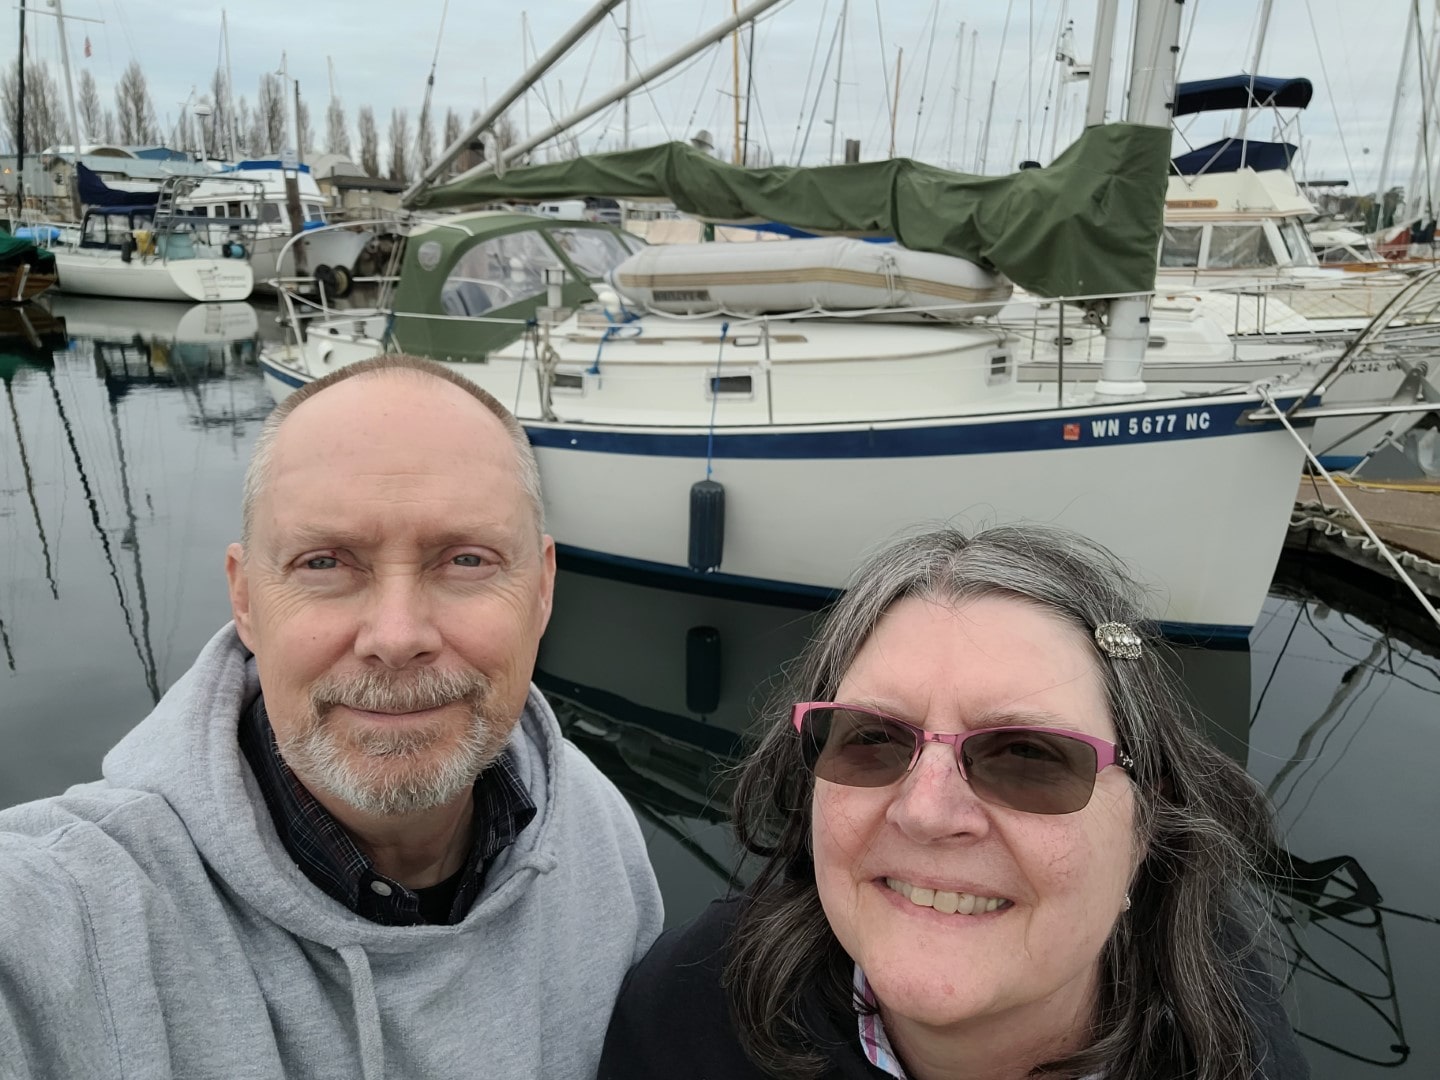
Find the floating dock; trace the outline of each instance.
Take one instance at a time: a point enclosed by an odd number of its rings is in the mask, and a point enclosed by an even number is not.
[[[1346,496],[1422,590],[1430,597],[1440,599],[1440,480],[1397,483],[1355,481],[1336,476]],[[1301,482],[1291,520],[1287,548],[1324,552],[1391,578],[1397,575],[1324,479],[1308,477]]]

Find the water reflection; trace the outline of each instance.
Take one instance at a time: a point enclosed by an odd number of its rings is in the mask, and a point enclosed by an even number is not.
[[[7,405],[0,429],[0,642],[9,674],[0,687],[0,730],[17,751],[0,756],[0,804],[36,797],[97,774],[99,758],[159,697],[228,614],[219,560],[239,521],[234,500],[253,428],[272,408],[256,370],[258,314],[247,304],[189,306],[57,297],[27,312],[32,329],[49,328],[37,349],[21,329],[18,339],[0,319],[0,365]],[[62,740],[51,734],[58,716],[71,722]]]
[[[53,310],[31,309],[26,323],[0,317],[0,573],[0,731],[0,806],[45,795],[98,775],[100,757],[145,713],[229,615],[222,569],[224,547],[239,531],[238,493],[250,446],[271,405],[255,366],[256,340],[272,319],[245,304],[189,307],[56,297]],[[1286,841],[1274,918],[1287,950],[1293,1008],[1319,1080],[1440,1076],[1440,1033],[1422,1019],[1440,1015],[1440,857],[1430,824],[1440,818],[1440,789],[1430,773],[1440,754],[1440,638],[1404,595],[1313,558],[1284,564],[1248,650],[1177,649],[1172,660],[1210,723],[1210,736],[1266,786],[1278,808]],[[816,614],[751,596],[690,594],[569,568],[560,573],[554,617],[542,646],[537,677],[570,736],[623,791],[642,820],[673,926],[728,888],[736,857],[724,817],[741,740],[781,670],[814,630]]]

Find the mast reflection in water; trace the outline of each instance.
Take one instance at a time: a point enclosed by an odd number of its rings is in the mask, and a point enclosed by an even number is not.
[[[152,705],[227,617],[223,549],[238,533],[240,483],[250,446],[271,406],[255,366],[258,333],[273,320],[248,305],[151,305],[57,298],[53,308],[69,326],[69,346],[0,333],[0,633],[0,806],[49,794],[98,775],[100,758]],[[1218,744],[1247,765],[1278,806],[1287,850],[1274,910],[1290,979],[1287,995],[1318,1080],[1440,1077],[1440,982],[1440,849],[1432,835],[1440,804],[1433,763],[1440,759],[1440,634],[1407,614],[1413,603],[1298,560],[1285,564],[1248,650],[1179,650],[1175,659]],[[641,819],[674,926],[731,886],[736,854],[724,823],[732,763],[777,674],[812,632],[816,614],[752,596],[694,595],[568,568],[559,575],[555,611],[535,675],[571,736],[624,791]]]

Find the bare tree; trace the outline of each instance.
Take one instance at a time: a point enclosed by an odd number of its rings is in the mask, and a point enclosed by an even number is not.
[[[81,130],[79,142],[93,142],[103,138],[104,124],[104,113],[94,76],[87,67],[81,70],[78,105],[78,120]]]
[[[233,149],[237,158],[249,156],[257,150],[258,143],[254,137],[254,117],[247,99],[243,95],[233,103],[236,139],[240,144]]]
[[[434,134],[429,102],[427,100],[422,107],[418,122],[418,129],[416,141],[417,172],[422,173],[429,168],[435,157]]]
[[[447,108],[443,129],[443,141],[442,152],[455,144],[459,139],[462,133],[461,119],[458,113],[452,108]],[[466,156],[463,152],[451,165],[446,173],[452,175],[461,167],[460,162]]]
[[[119,142],[118,125],[114,110],[105,109],[103,119],[103,140],[109,144],[115,144]]]
[[[308,105],[302,98],[297,105],[298,137],[296,150],[300,161],[306,160],[313,145],[314,141]]]
[[[498,117],[491,129],[482,138],[485,147],[482,157],[488,159],[498,156],[519,141],[519,131],[507,113]]]
[[[343,156],[349,159],[351,152],[350,138],[344,110],[339,98],[332,97],[327,108],[326,119],[326,152]]]
[[[231,118],[233,104],[231,98],[229,86],[223,70],[217,67],[211,81],[212,114],[207,124],[208,134],[207,142],[214,156],[223,158],[235,156],[235,148],[231,146],[232,138]]]
[[[286,103],[283,82],[281,76],[271,73],[266,73],[261,76],[255,112],[254,129],[258,136],[257,145],[251,147],[253,153],[273,154],[284,148],[286,129]]]
[[[147,81],[138,61],[132,59],[116,87],[116,109],[120,143],[127,145],[154,144],[160,140],[154,107],[149,94]]]
[[[25,142],[28,152],[33,153],[69,140],[65,133],[69,131],[60,114],[60,103],[56,84],[44,62],[27,57],[25,80]],[[18,59],[7,70],[0,82],[0,109],[3,109],[6,132],[12,146],[18,148],[20,100]]]
[[[390,137],[390,161],[388,175],[390,179],[401,182],[409,182],[409,163],[411,139],[409,128],[408,111],[404,109],[392,109],[389,133]]]
[[[374,112],[370,105],[362,106],[358,115],[358,129],[360,164],[367,175],[378,178],[381,174],[379,159],[379,138]]]

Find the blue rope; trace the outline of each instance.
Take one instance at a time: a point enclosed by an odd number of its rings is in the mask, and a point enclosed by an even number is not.
[[[719,392],[719,381],[725,341],[728,333],[729,326],[728,322],[722,323],[715,378],[712,384],[712,409],[707,444],[706,480],[710,479],[713,472],[713,452],[715,429]]]
[[[605,344],[615,336],[621,327],[613,322],[607,328],[598,345],[596,354],[591,366],[587,371],[587,374],[598,375],[600,371],[600,365],[601,357]]]

